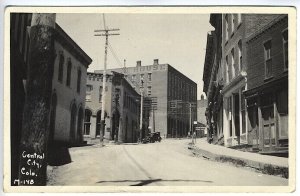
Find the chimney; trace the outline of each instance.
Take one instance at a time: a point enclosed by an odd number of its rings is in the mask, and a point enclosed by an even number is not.
[[[154,65],[158,65],[159,63],[159,59],[154,59]]]
[[[137,62],[136,66],[139,67],[141,66],[141,61],[137,61]]]

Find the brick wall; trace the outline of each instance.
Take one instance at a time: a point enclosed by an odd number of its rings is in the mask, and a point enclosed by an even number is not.
[[[284,68],[283,46],[282,35],[282,31],[288,27],[288,21],[286,17],[284,20],[278,23],[267,29],[261,34],[257,37],[249,41],[247,45],[248,64],[249,64],[247,72],[248,76],[248,88],[251,89],[263,84],[268,81],[275,80],[285,71]],[[272,65],[272,78],[268,80],[265,80],[265,70],[264,47],[264,42],[271,39],[272,47],[271,51]]]

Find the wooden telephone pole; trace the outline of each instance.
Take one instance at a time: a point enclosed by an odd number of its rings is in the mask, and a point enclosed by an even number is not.
[[[109,33],[112,31],[119,31],[119,29],[108,29],[106,26],[105,21],[105,17],[103,13],[103,17],[104,29],[98,30],[93,31],[96,32],[104,32],[101,34],[95,34],[95,36],[105,36],[105,49],[104,60],[103,79],[102,97],[101,112],[100,132],[100,146],[101,146],[105,145],[103,144],[105,129],[105,110],[106,92],[106,74],[107,60],[107,56],[108,38],[110,36],[117,35],[121,35],[118,33]]]

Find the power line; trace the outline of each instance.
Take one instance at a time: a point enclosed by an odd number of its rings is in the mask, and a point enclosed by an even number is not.
[[[118,57],[118,56],[113,48],[109,42],[108,45],[108,46],[114,58],[121,68],[123,66],[119,58]]]

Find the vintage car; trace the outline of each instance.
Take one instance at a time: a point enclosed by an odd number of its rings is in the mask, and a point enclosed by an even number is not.
[[[160,132],[156,132],[152,133],[149,133],[143,140],[142,138],[142,143],[153,143],[159,141],[157,142],[161,142]]]

